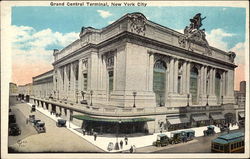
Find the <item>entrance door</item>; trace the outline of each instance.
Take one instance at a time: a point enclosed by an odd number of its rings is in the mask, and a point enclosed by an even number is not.
[[[155,92],[157,106],[164,106],[165,104],[165,96],[166,80],[166,68],[167,70],[166,63],[163,61],[160,60],[156,61],[154,65],[153,80],[153,88],[154,94]]]
[[[195,67],[194,66],[191,70],[190,77],[190,93],[192,96],[192,104],[194,105],[198,104],[198,69]]]

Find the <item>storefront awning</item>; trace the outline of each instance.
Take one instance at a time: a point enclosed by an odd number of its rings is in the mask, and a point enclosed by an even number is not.
[[[215,113],[213,114],[214,113],[210,114],[213,120],[218,120],[225,119],[222,113]]]
[[[156,119],[150,118],[125,118],[125,119],[123,118],[119,119],[103,118],[99,118],[93,117],[86,115],[73,115],[72,117],[77,119],[80,120],[90,121],[103,122],[119,123],[125,123],[140,122],[154,121]]]
[[[192,119],[195,121],[204,121],[209,120],[208,116],[204,114],[194,114],[196,115],[192,115]]]
[[[167,117],[168,122],[172,125],[184,123],[189,123],[190,122],[188,118],[186,117]]]
[[[245,116],[245,112],[240,112],[238,113],[241,118],[244,118]]]

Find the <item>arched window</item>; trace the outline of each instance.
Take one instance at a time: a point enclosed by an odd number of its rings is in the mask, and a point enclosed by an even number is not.
[[[165,62],[161,60],[157,60],[154,65],[153,82],[153,91],[155,92],[156,98],[156,102],[158,106],[162,106],[165,105],[165,96],[166,80],[166,68],[167,70],[166,64]]]
[[[217,98],[217,102],[219,105],[220,102],[221,94],[220,90],[221,92],[221,76],[217,71],[215,78],[215,94]]]
[[[192,104],[198,104],[198,69],[195,67],[194,66],[191,70],[190,75],[190,93],[192,96]]]

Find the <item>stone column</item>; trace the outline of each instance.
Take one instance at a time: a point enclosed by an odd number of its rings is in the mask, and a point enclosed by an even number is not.
[[[154,54],[150,53],[148,54],[149,56],[149,78],[148,85],[149,91],[153,91],[153,76],[154,62]]]
[[[79,95],[81,92],[81,90],[83,90],[82,82],[83,78],[82,71],[82,60],[81,58],[78,62],[78,85]]]
[[[186,93],[188,93],[189,95],[190,91],[190,62],[187,62],[187,69],[186,82],[186,87],[187,85],[186,89]]]
[[[170,86],[169,89],[170,87],[169,92],[172,93],[174,92],[174,80],[173,82],[174,76],[174,58],[171,58],[170,61],[170,77],[169,75],[170,79],[169,78],[170,82]]]
[[[204,79],[205,81],[204,74],[204,66],[201,66],[201,70],[200,79],[200,95],[203,96],[204,88]]]
[[[212,88],[212,94],[215,95],[215,74],[216,70],[217,69],[213,68],[213,75]]]
[[[183,66],[182,79],[182,94],[186,94],[187,92],[186,88],[187,88],[186,82],[187,78],[187,63],[188,62],[184,61],[183,65],[182,68]]]
[[[204,76],[203,80],[204,78],[203,89],[203,95],[206,95],[207,93],[207,89],[209,88],[206,87],[207,75],[207,66],[204,66],[204,74],[203,78]]]
[[[179,61],[176,57],[174,63],[174,74],[173,78],[174,86],[174,93],[177,93],[178,85],[178,67]]]
[[[210,68],[210,73],[209,86],[209,95],[213,95],[214,94],[213,91],[213,68]]]
[[[225,71],[224,74],[225,79],[224,84],[224,93],[225,91],[224,95],[227,96],[227,89],[228,91],[227,84],[228,82],[227,71]]]

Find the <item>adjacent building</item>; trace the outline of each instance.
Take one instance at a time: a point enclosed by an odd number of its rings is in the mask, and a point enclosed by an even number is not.
[[[232,122],[236,119],[231,109],[224,109],[234,107],[234,69],[238,66],[234,65],[235,52],[226,52],[210,46],[206,40],[204,29],[200,29],[201,25],[193,21],[190,25],[186,27],[183,34],[148,20],[142,13],[133,13],[125,15],[113,23],[102,29],[97,29],[90,27],[82,27],[78,39],[60,51],[55,49],[53,53],[54,59],[53,65],[55,69],[33,78],[33,94],[32,98],[37,105],[59,113],[65,118],[79,125],[87,130],[93,129],[98,132],[109,133],[116,132],[118,126],[119,132],[127,133],[142,132],[149,133],[202,125],[215,124],[222,122]],[[201,21],[200,15],[198,14],[194,17]],[[50,96],[54,99],[43,99]]]

